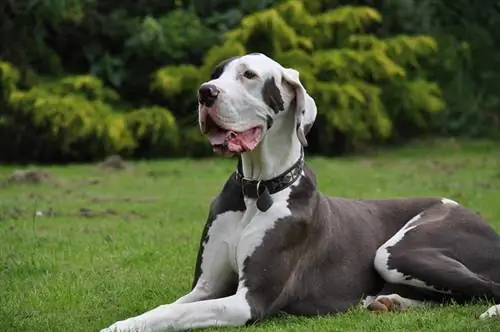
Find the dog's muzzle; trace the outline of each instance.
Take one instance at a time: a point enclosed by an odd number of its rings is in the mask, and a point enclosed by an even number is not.
[[[257,145],[262,137],[264,129],[262,125],[252,126],[242,130],[234,130],[228,125],[224,123],[218,113],[222,111],[214,105],[220,96],[220,90],[213,84],[205,83],[200,86],[198,91],[199,111],[199,116],[200,128],[203,134],[207,135],[210,142],[213,148],[214,152],[225,155],[231,155],[237,153],[247,152],[253,150]]]

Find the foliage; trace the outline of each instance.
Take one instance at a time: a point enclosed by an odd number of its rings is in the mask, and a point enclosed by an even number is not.
[[[152,75],[150,90],[157,95],[156,99],[168,107],[177,110],[177,116],[180,118],[184,118],[190,114],[194,114],[195,109],[195,105],[193,105],[193,95],[201,82],[201,76],[198,68],[192,65],[182,65],[178,66],[171,66],[163,67]]]
[[[496,136],[500,135],[500,99],[496,90],[500,80],[500,35],[495,32],[500,30],[500,3],[495,0],[490,0],[474,3],[463,0],[448,2],[440,0],[408,1],[390,0],[375,4],[385,19],[377,30],[377,35],[411,34],[422,33],[434,36],[438,43],[439,47],[427,71],[430,77],[440,85],[447,106],[444,112],[432,118],[432,131],[439,134],[475,137]],[[353,3],[342,0],[335,3]],[[360,4],[370,1],[355,1]]]
[[[85,161],[103,157],[113,153],[134,154],[140,156],[146,152],[155,153],[160,148],[164,154],[174,154],[178,136],[175,119],[169,111],[160,107],[145,107],[127,112],[117,112],[110,103],[118,100],[118,95],[114,90],[105,87],[98,78],[90,76],[67,77],[40,84],[27,90],[18,89],[15,84],[15,69],[10,69],[10,76],[2,76],[3,82],[7,82],[10,89],[2,89],[8,94],[2,105],[0,128],[0,141],[9,143],[0,150],[0,159],[5,160],[27,161],[34,160],[43,162],[54,161]],[[4,63],[2,69],[13,68]]]
[[[250,52],[263,52],[287,66],[299,69],[305,85],[316,101],[319,111],[319,118],[314,129],[316,137],[322,137],[313,143],[313,152],[330,153],[336,149],[334,138],[339,134],[346,137],[344,149],[377,138],[388,138],[399,129],[399,124],[404,123],[406,129],[414,127],[423,128],[427,125],[426,114],[440,111],[445,107],[438,85],[412,73],[411,69],[420,69],[420,59],[432,56],[437,48],[435,40],[428,36],[398,36],[382,39],[365,32],[365,27],[380,21],[382,17],[373,8],[345,6],[317,15],[310,14],[299,1],[288,1],[269,9],[246,16],[240,25],[226,34],[223,46],[214,47],[208,54],[206,59],[209,64],[202,64],[200,73],[207,74],[205,69],[214,65],[213,57],[219,61],[230,56]],[[192,66],[168,67],[158,70],[151,85],[170,98],[181,95],[181,88],[190,85],[182,80],[186,77],[196,86],[203,79],[193,79],[197,70]]]
[[[50,82],[43,85],[43,89],[52,94],[60,95],[73,94],[77,94],[89,100],[97,100],[107,102],[116,102],[120,98],[117,92],[110,88],[105,86],[101,80],[94,76],[90,75],[80,75],[78,76],[67,76],[61,79]]]
[[[5,92],[7,96],[11,91],[15,89],[15,87],[19,81],[20,77],[19,71],[15,68],[8,62],[0,61],[0,82],[1,92]]]
[[[310,151],[329,154],[341,152],[367,144],[388,141],[402,142],[414,136],[429,134],[483,137],[500,135],[500,99],[496,90],[500,80],[500,27],[500,4],[494,0],[472,3],[462,0],[451,3],[441,0],[391,0],[380,2],[369,0],[219,0],[215,1],[193,0],[162,1],[158,0],[123,0],[118,7],[115,2],[88,0],[60,1],[1,1],[0,8],[0,116],[1,135],[9,140],[21,135],[12,114],[33,114],[38,99],[53,103],[54,110],[74,112],[76,118],[110,113],[128,124],[126,113],[136,110],[134,124],[142,128],[154,128],[142,123],[137,114],[144,114],[147,119],[164,119],[166,128],[171,128],[166,116],[159,116],[159,107],[176,119],[171,136],[162,129],[147,134],[151,147],[137,143],[137,133],[132,133],[128,125],[123,126],[133,144],[102,142],[95,146],[72,143],[71,135],[63,137],[69,141],[52,156],[70,160],[96,157],[108,151],[122,148],[136,156],[169,156],[176,153],[187,155],[206,155],[209,149],[197,130],[195,89],[207,79],[213,67],[225,58],[250,52],[263,52],[288,66],[298,69],[306,86],[320,104],[319,118],[311,133]],[[25,160],[37,161],[38,157],[20,150],[14,154]],[[78,126],[79,121],[68,120],[74,115],[60,115],[71,126]],[[59,154],[69,146],[82,151]],[[82,103],[84,111],[70,105],[70,98],[75,104]],[[87,129],[72,127],[83,134]],[[164,137],[169,142],[159,142],[158,137]]]
[[[168,154],[172,155],[176,153],[176,149],[179,143],[179,135],[175,119],[172,114],[162,107],[155,106],[153,107],[144,107],[133,111],[125,115],[126,123],[137,145],[134,154],[138,157],[154,157]]]
[[[114,113],[110,107],[101,101],[92,101],[76,94],[56,95],[40,87],[26,91],[15,91],[10,95],[5,116],[8,120],[9,125],[1,130],[2,141],[10,141],[9,145],[1,151],[3,159],[48,161],[53,160],[86,160],[104,156],[109,153],[116,151],[124,151],[133,147],[134,143],[126,129],[125,123],[120,115]]]
[[[9,96],[15,89],[20,79],[20,75],[19,71],[15,68],[8,62],[0,61],[0,106],[3,107],[8,101]],[[0,122],[2,117],[2,113],[0,113]]]

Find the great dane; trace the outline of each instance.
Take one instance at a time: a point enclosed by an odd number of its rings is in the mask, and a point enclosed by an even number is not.
[[[239,326],[282,312],[305,316],[336,314],[360,304],[372,311],[391,311],[451,300],[464,302],[476,299],[500,300],[500,237],[491,226],[475,213],[447,198],[419,198],[364,200],[329,197],[317,191],[314,173],[304,163],[303,149],[307,144],[306,136],[316,118],[317,110],[315,103],[302,84],[297,71],[283,66],[263,54],[249,54],[226,60],[216,67],[209,80],[201,85],[198,92],[200,128],[218,154],[238,156],[238,165],[210,206],[208,217],[201,239],[192,290],[171,304],[165,304],[143,314],[116,323],[101,331],[172,331],[219,326]],[[496,305],[484,312],[480,318],[500,316],[500,306]]]

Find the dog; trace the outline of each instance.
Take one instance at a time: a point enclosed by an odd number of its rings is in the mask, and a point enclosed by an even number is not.
[[[301,83],[298,71],[284,67],[264,54],[254,53],[225,60],[215,68],[209,80],[199,87],[198,100],[199,125],[217,154],[239,156],[235,172],[229,176],[219,195],[211,203],[206,224],[202,233],[191,291],[170,304],[162,305],[141,315],[117,322],[101,331],[172,331],[219,326],[240,326],[283,312],[294,315],[310,316],[342,313],[354,306],[361,305],[372,311],[398,310],[451,300],[462,302],[478,299],[500,300],[500,235],[478,215],[447,198],[415,198],[360,200],[325,196],[317,190],[314,172],[304,163],[304,149],[307,145],[306,137],[316,118],[317,110],[315,102]],[[500,316],[500,304],[484,312],[480,318]]]

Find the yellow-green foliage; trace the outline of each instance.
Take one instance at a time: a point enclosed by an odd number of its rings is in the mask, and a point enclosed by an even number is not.
[[[114,113],[110,107],[101,101],[91,101],[77,94],[58,95],[47,91],[40,87],[26,91],[14,91],[10,96],[9,100],[10,116],[20,123],[24,122],[35,130],[41,136],[33,138],[33,144],[37,146],[42,142],[46,145],[47,153],[53,152],[57,155],[78,159],[78,153],[102,155],[108,153],[128,150],[134,148],[134,142],[121,116]],[[43,153],[42,149],[38,152]]]
[[[196,127],[196,91],[200,83],[208,79],[213,68],[224,59],[252,52],[263,52],[284,65],[299,70],[301,79],[318,106],[318,118],[314,127],[316,142],[310,142],[317,152],[328,153],[334,143],[333,137],[344,137],[350,146],[374,139],[384,139],[413,128],[425,128],[427,118],[445,107],[439,86],[420,75],[420,62],[433,56],[437,49],[436,41],[428,36],[400,35],[382,39],[366,32],[369,25],[380,23],[382,17],[375,9],[364,6],[343,6],[327,12],[321,11],[320,2],[289,0],[268,9],[245,16],[236,28],[226,33],[221,43],[212,47],[205,55],[201,65],[187,64],[160,68],[151,75],[149,88],[155,100],[173,111],[157,106],[145,107],[126,112],[116,91],[106,87],[100,79],[91,75],[80,75],[48,80],[28,90],[19,90],[17,86],[20,76],[19,72],[6,62],[0,62],[0,139],[12,139],[24,133],[24,145],[32,145],[34,153],[51,153],[62,158],[92,158],[115,152],[131,153],[137,156],[170,155],[180,151],[185,154],[205,154],[207,144]],[[189,129],[178,130],[179,123],[187,125]]]
[[[4,103],[10,94],[14,89],[19,80],[20,76],[19,71],[15,68],[8,62],[0,61],[0,107],[3,101]]]
[[[173,96],[176,96],[186,91],[194,91],[195,86],[198,85],[200,77],[199,69],[191,65],[183,65],[179,66],[168,66],[159,70],[153,75],[151,89],[159,92],[167,99]]]
[[[205,57],[204,63],[201,68],[191,65],[169,66],[164,67],[158,70],[152,75],[150,87],[152,91],[157,92],[169,103],[183,107],[185,104],[187,109],[189,106],[182,102],[185,100],[195,100],[196,89],[201,83],[209,78],[210,73],[217,64],[226,59],[231,57],[244,55],[246,51],[242,44],[238,42],[227,42],[223,44],[215,46],[209,51]],[[178,115],[184,113],[187,110],[176,110]]]
[[[127,125],[138,145],[138,150],[147,152],[151,155],[160,153],[164,155],[170,154],[178,148],[179,140],[179,134],[175,118],[167,109],[157,106],[140,108],[131,112],[127,113],[125,117]]]
[[[243,43],[248,51],[256,51],[274,54],[292,49],[299,48],[312,49],[312,39],[300,35],[293,27],[289,25],[275,8],[272,8],[243,18],[240,28],[236,29],[227,33],[226,40],[233,43],[238,42]]]
[[[204,58],[203,65],[200,72],[198,73],[202,75],[201,80],[207,80],[210,74],[214,67],[224,60],[232,57],[245,55],[246,51],[245,47],[243,46],[241,42],[232,40],[233,41],[226,41],[225,43],[213,47],[209,50]]]
[[[178,133],[174,116],[166,109],[159,107],[143,108],[129,112],[116,110],[110,103],[118,100],[118,94],[113,90],[105,87],[99,79],[89,75],[68,77],[58,80],[51,80],[27,90],[17,89],[15,84],[18,76],[17,71],[10,64],[0,63],[2,90],[6,96],[3,106],[0,110],[0,140],[10,142],[9,148],[0,152],[7,159],[16,159],[16,153],[21,154],[21,146],[30,146],[30,157],[24,151],[22,157],[34,158],[38,160],[85,160],[98,158],[113,153],[134,154],[136,149],[154,149],[158,147],[164,148],[163,154],[171,154],[171,150],[178,144]]]
[[[80,75],[76,76],[68,76],[50,83],[44,84],[44,89],[58,95],[73,94],[79,94],[90,100],[99,100],[113,102],[119,100],[119,95],[114,90],[104,86],[103,82],[95,76],[89,75]]]
[[[428,56],[437,51],[437,43],[432,37],[426,36],[411,36],[401,35],[384,39],[382,40],[371,34],[364,35],[353,35],[349,37],[348,44],[351,47],[363,50],[374,50],[388,55],[391,59],[393,61],[401,65],[413,65],[418,68],[418,58]]]
[[[382,17],[375,9],[364,6],[345,6],[324,13],[307,1],[290,0],[273,7],[244,17],[239,26],[226,34],[224,42],[219,46],[214,46],[208,53],[202,66],[198,71],[192,66],[178,70],[168,67],[158,71],[151,85],[170,98],[174,98],[184,83],[184,74],[192,84],[208,79],[208,74],[215,65],[226,58],[251,52],[262,52],[274,58],[285,66],[298,69],[304,84],[316,101],[319,112],[316,129],[327,147],[334,132],[339,132],[346,136],[351,145],[375,138],[386,138],[398,130],[404,130],[399,127],[399,122],[416,127],[425,127],[426,114],[440,111],[445,107],[439,86],[420,77],[415,77],[409,69],[420,67],[419,61],[432,56],[437,49],[436,41],[428,36],[411,36],[401,35],[381,40],[374,35],[365,33],[366,26],[381,22]],[[189,86],[194,97],[196,87]],[[185,97],[189,91],[184,91]]]

